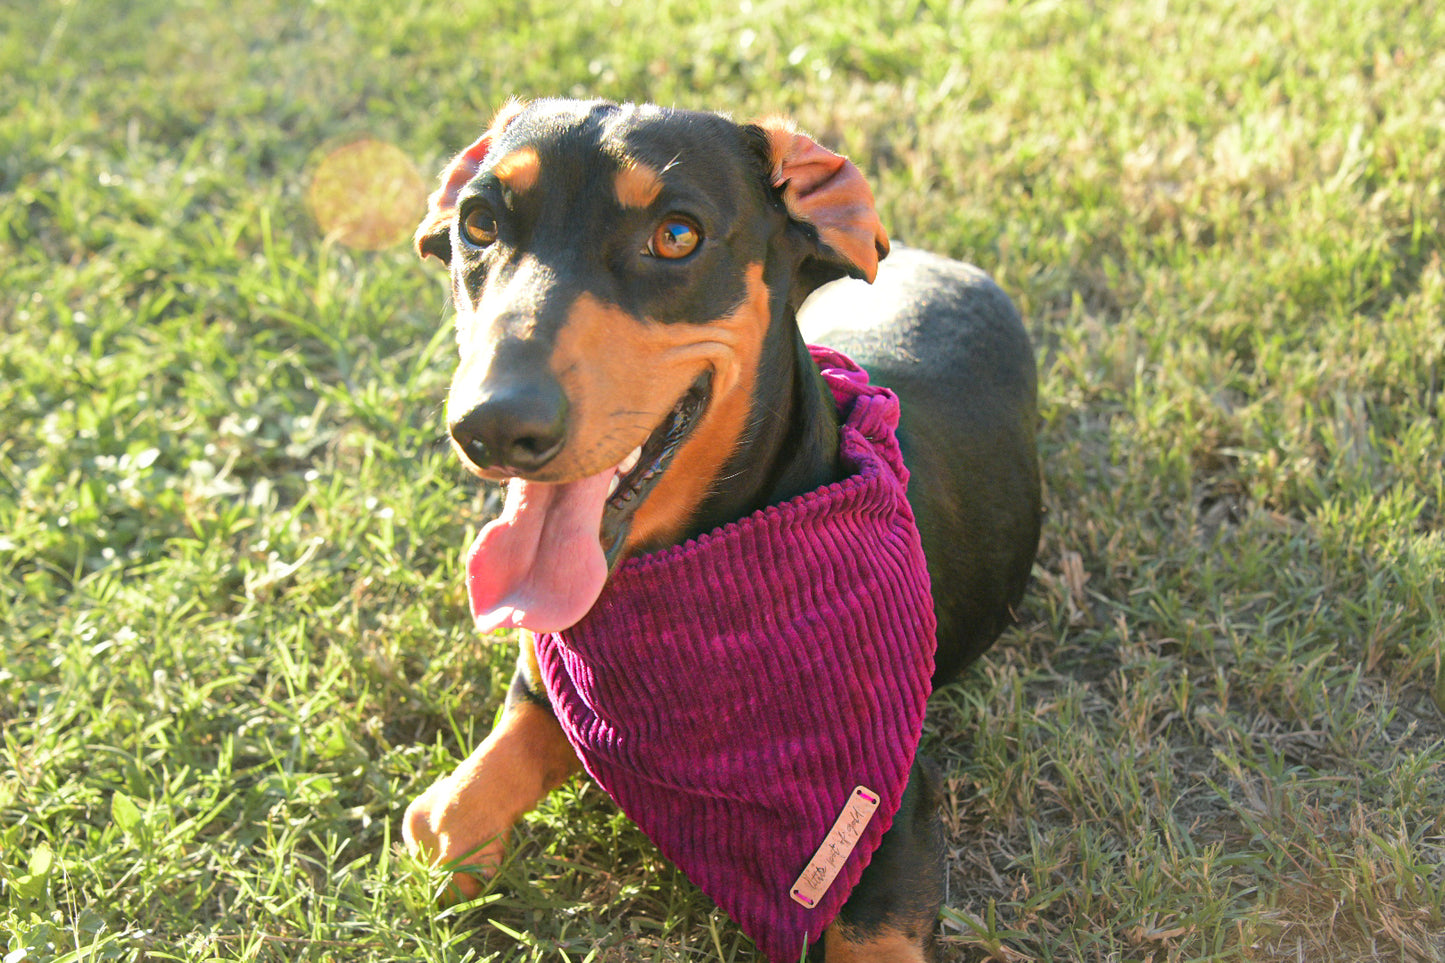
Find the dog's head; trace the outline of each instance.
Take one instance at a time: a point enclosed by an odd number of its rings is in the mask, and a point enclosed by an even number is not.
[[[675,542],[747,428],[764,338],[817,286],[844,275],[872,279],[889,246],[864,178],[853,165],[778,119],[742,125],[718,115],[635,105],[547,100],[506,105],[483,135],[449,164],[416,236],[417,252],[450,265],[460,359],[446,407],[453,444],[469,468],[486,479],[513,479],[504,516],[479,551],[502,577],[497,596],[516,612],[569,581],[600,585],[621,556]],[[542,625],[514,614],[495,624]]]

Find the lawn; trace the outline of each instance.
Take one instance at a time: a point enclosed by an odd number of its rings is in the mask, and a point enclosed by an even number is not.
[[[403,855],[397,823],[407,802],[466,753],[492,723],[511,670],[514,640],[471,630],[458,556],[493,504],[447,451],[440,410],[451,358],[446,282],[401,244],[435,173],[509,95],[599,95],[756,115],[784,111],[866,170],[894,237],[979,263],[1023,309],[1039,353],[1046,534],[1020,621],[961,682],[935,695],[925,748],[945,769],[952,880],[942,928],[948,961],[1445,960],[1445,11],[1439,3],[888,0],[865,2],[536,0],[445,3],[41,0],[0,12],[0,821],[0,960],[29,961],[753,960],[750,943],[586,781],[573,781],[524,824],[505,872],[479,902],[438,914],[430,898],[443,879]]]

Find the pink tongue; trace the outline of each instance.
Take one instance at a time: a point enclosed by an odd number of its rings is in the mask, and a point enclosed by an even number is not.
[[[615,467],[568,484],[552,484],[511,480],[501,516],[484,527],[467,553],[467,580],[472,612],[478,628],[484,632],[503,627],[524,628],[538,632],[562,631],[582,618],[596,601],[607,578],[607,567],[598,536],[602,514]]]

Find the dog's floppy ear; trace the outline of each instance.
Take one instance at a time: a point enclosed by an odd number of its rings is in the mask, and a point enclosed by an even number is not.
[[[414,244],[419,258],[432,256],[448,264],[451,257],[450,229],[456,214],[456,200],[461,190],[480,168],[493,142],[526,105],[514,97],[500,108],[485,133],[453,159],[443,171],[440,178],[441,186],[428,198],[428,210],[414,236]]]
[[[807,267],[810,278],[818,284],[846,275],[873,281],[880,261],[889,252],[889,240],[876,211],[874,197],[861,171],[849,160],[822,147],[783,117],[770,117],[753,126],[766,140],[770,185],[779,190],[790,217],[814,230],[818,242]]]

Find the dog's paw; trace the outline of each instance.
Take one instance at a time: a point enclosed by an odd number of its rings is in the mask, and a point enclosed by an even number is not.
[[[409,852],[419,859],[453,870],[451,884],[440,898],[444,904],[466,901],[476,897],[483,889],[483,881],[493,875],[501,864],[510,824],[499,825],[469,802],[464,792],[459,792],[455,774],[437,782],[408,806],[402,824],[403,838]]]
[[[507,708],[497,726],[452,774],[436,782],[408,807],[402,823],[403,838],[411,854],[454,872],[451,886],[442,901],[447,903],[471,899],[481,892],[483,880],[493,876],[501,865],[507,839],[514,824],[546,795],[582,767],[551,712],[525,700]]]

